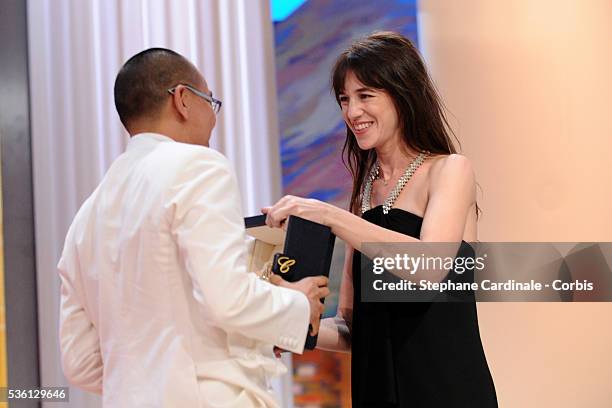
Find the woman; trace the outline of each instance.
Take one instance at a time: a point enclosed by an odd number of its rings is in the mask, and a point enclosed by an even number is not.
[[[279,227],[289,215],[296,215],[329,226],[347,245],[337,317],[322,320],[318,344],[321,349],[352,352],[352,398],[354,407],[497,407],[495,391],[480,339],[475,303],[361,303],[360,251],[364,242],[444,242],[477,241],[477,214],[475,178],[469,160],[455,151],[441,103],[417,50],[405,37],[391,32],[379,32],[356,42],[340,55],[334,67],[332,78],[334,92],[346,124],[345,161],[354,178],[349,211],[312,199],[286,196],[273,206],[263,209],[269,225]]]

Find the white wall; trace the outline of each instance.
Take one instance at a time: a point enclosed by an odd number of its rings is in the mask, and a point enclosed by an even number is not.
[[[612,150],[612,129],[610,96],[612,92],[612,23],[612,2],[605,0],[515,0],[511,1],[465,0],[461,1],[421,0],[419,6],[420,41],[431,73],[452,115],[451,119],[482,188],[478,203],[483,209],[479,239],[483,241],[612,241],[612,192],[609,179],[612,168],[608,153]],[[612,381],[612,304],[608,303],[496,303],[480,303],[478,307],[482,338],[497,389],[501,407],[610,407],[610,385]]]

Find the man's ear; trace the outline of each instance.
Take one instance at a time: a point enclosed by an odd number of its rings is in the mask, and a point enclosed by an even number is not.
[[[187,120],[189,116],[188,108],[184,100],[186,96],[185,93],[188,90],[184,86],[178,85],[175,89],[172,95],[172,102],[176,110],[183,120]]]

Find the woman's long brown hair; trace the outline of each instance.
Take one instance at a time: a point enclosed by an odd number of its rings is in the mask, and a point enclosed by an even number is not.
[[[417,50],[410,40],[397,33],[391,32],[377,32],[356,41],[338,57],[332,72],[332,87],[339,105],[339,95],[343,92],[346,75],[351,72],[366,86],[386,91],[391,97],[397,112],[404,144],[415,151],[446,155],[457,152],[451,137],[455,137],[449,125],[444,112],[444,107]],[[349,209],[356,214],[360,214],[360,206],[363,184],[376,158],[376,150],[361,150],[352,131],[347,124],[346,129],[347,133],[343,149],[343,162],[352,175],[353,185]]]

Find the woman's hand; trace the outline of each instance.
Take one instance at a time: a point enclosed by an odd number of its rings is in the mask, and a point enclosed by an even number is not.
[[[333,210],[333,206],[315,199],[310,199],[287,195],[282,198],[275,204],[271,207],[266,207],[262,208],[262,213],[267,215],[266,222],[268,226],[277,228],[282,226],[283,224],[290,215],[294,215],[324,225],[328,225],[329,213]]]

